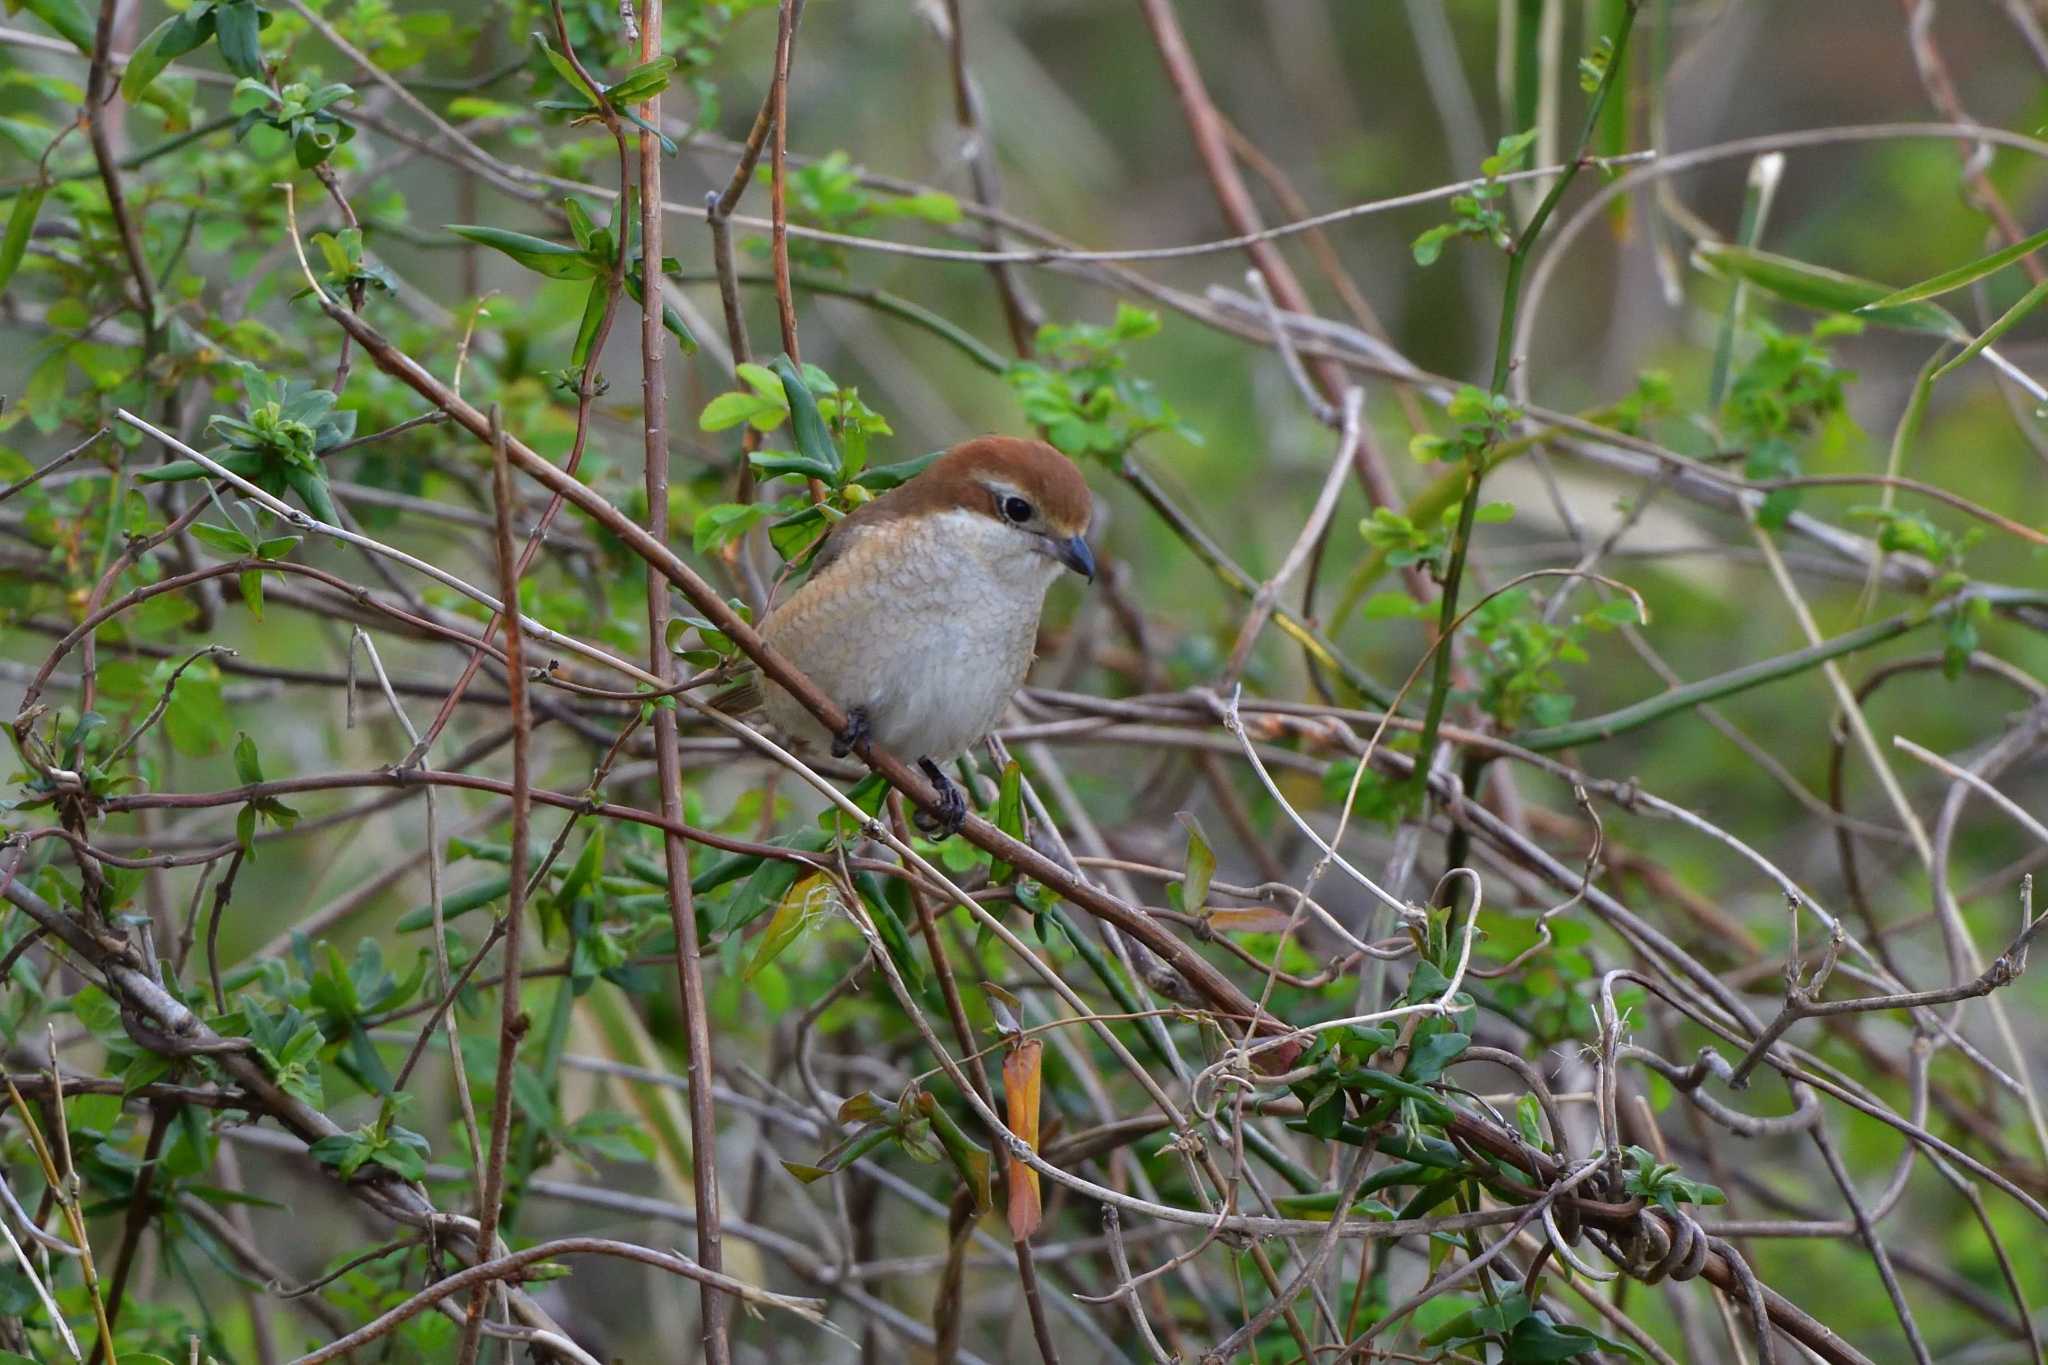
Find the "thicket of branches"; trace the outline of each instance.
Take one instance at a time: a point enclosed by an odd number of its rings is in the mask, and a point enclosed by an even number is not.
[[[397,8],[381,0],[24,0],[1,38],[0,689],[14,761],[1,819],[0,1361],[801,1360],[2040,1360],[2048,1168],[2030,873],[2048,860],[2048,522],[2041,258],[2043,31],[2037,5],[1575,3],[913,6],[627,0]],[[807,763],[707,703],[748,666],[768,671],[836,732],[846,719],[750,629],[836,520],[979,429],[1038,432],[1083,466],[1098,494],[1098,584],[1055,593],[1032,686],[959,772],[975,809],[960,837],[929,844],[906,818],[937,795],[904,754]],[[1830,109],[1832,57],[1882,94],[1816,123],[1787,82]]]

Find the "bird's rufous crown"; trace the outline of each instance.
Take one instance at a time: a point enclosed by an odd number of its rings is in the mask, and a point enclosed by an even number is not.
[[[919,475],[861,510],[866,520],[877,521],[929,514],[954,508],[964,508],[999,517],[989,490],[992,484],[1008,488],[1034,502],[1047,527],[1061,536],[1079,535],[1087,529],[1092,511],[1092,493],[1076,464],[1045,442],[1002,436],[983,436],[955,445]]]

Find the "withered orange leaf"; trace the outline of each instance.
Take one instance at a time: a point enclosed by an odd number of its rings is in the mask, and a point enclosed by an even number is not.
[[[1043,1042],[1035,1038],[1021,1041],[1004,1059],[1003,1070],[1008,1126],[1034,1150],[1038,1150]],[[1008,1216],[1014,1242],[1028,1241],[1039,1228],[1042,1212],[1038,1172],[1014,1158],[1008,1162]]]

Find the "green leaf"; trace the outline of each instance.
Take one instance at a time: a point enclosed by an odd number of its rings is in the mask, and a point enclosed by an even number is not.
[[[1498,141],[1495,154],[1484,159],[1481,164],[1481,172],[1489,178],[1497,176],[1514,167],[1520,162],[1537,140],[1539,130],[1532,127],[1521,132],[1503,137]]]
[[[23,189],[15,198],[8,220],[4,238],[0,238],[0,291],[4,291],[21,263],[42,205],[48,194],[48,185],[37,184]]]
[[[442,908],[444,925],[458,917],[489,905],[505,895],[509,889],[509,878],[500,876],[450,893],[443,898]],[[413,932],[432,927],[432,905],[419,907],[403,916],[396,926],[400,932]]]
[[[1433,265],[1441,256],[1445,244],[1460,232],[1460,226],[1451,222],[1429,228],[1415,238],[1411,245],[1412,256],[1418,266],[1425,267]],[[1433,454],[1422,458],[1439,458]]]
[[[626,105],[642,103],[665,91],[677,64],[674,57],[665,55],[637,67],[605,90],[606,98],[616,105]]]
[[[1582,1326],[1554,1323],[1540,1310],[1519,1321],[1509,1336],[1502,1360],[1504,1365],[1541,1365],[1574,1359],[1601,1351],[1639,1361],[1645,1359],[1639,1350],[1628,1344],[1599,1334]]]
[[[662,326],[677,338],[684,354],[694,354],[698,345],[694,337],[675,308],[664,301],[661,308]],[[627,292],[637,305],[645,307],[644,294],[641,283],[641,264],[637,260],[626,273],[624,283]],[[664,260],[664,271],[668,270],[674,263]]]
[[[1005,764],[1001,776],[994,820],[997,827],[1005,833],[1021,841],[1024,837],[1024,824],[1021,767],[1014,759]],[[1009,863],[992,859],[989,875],[991,883],[1006,884],[1013,878],[1015,870]]]
[[[786,563],[799,564],[821,543],[831,528],[823,504],[811,504],[770,524],[768,535],[771,545]]]
[[[575,864],[555,895],[561,905],[570,905],[589,888],[602,869],[605,852],[604,828],[600,825],[586,841]]]
[[[926,979],[924,967],[911,950],[906,921],[908,910],[908,891],[906,883],[893,879],[885,886],[878,876],[864,873],[855,878],[856,889],[888,954],[913,990],[923,990]]]
[[[163,722],[165,732],[176,751],[189,757],[204,757],[215,753],[227,739],[231,729],[218,669],[211,661],[202,659],[178,675]],[[151,681],[159,685],[168,679],[168,670],[176,666],[170,660],[159,666],[164,675]]]
[[[294,465],[285,471],[285,482],[299,497],[306,510],[318,520],[331,526],[339,523],[340,518],[324,476]]]
[[[1405,1074],[1408,1079],[1419,1082],[1428,1082],[1438,1078],[1447,1064],[1465,1051],[1472,1041],[1468,1035],[1456,1032],[1438,1032],[1418,1041],[1411,1050]]]
[[[693,526],[693,547],[698,554],[709,553],[740,537],[774,509],[765,503],[726,503],[710,506],[699,514]]]
[[[923,472],[945,452],[940,450],[888,465],[868,467],[861,475],[859,482],[871,491],[880,492],[894,488]]]
[[[1516,1288],[1501,1296],[1497,1304],[1460,1300],[1472,1304],[1469,1308],[1445,1319],[1424,1334],[1421,1340],[1425,1346],[1453,1346],[1484,1337],[1509,1332],[1528,1319],[1531,1310],[1524,1292]]]
[[[564,82],[583,95],[590,106],[595,107],[599,102],[597,91],[580,75],[575,66],[562,54],[557,51],[537,32],[534,36],[547,60]]]
[[[227,554],[238,556],[248,555],[256,548],[247,536],[238,530],[216,526],[201,522],[192,524],[190,530],[194,538]]]
[[[238,734],[233,752],[234,761],[239,781],[245,785],[258,785],[264,780],[258,751],[252,739],[246,733]]]
[[[1848,314],[1892,328],[1933,335],[1960,342],[1969,340],[1969,334],[1958,319],[1938,305],[1923,301],[1887,306],[1883,301],[1891,292],[1881,284],[1772,253],[1725,243],[1701,242],[1695,249],[1695,259],[1713,272],[1733,276],[1792,303],[1819,311]]]
[[[739,390],[719,395],[707,404],[700,417],[700,429],[706,431],[725,430],[748,422],[761,431],[773,430],[787,418],[788,408],[779,395],[772,400]]]
[[[224,64],[239,77],[256,79],[264,75],[259,36],[263,17],[254,0],[225,0],[215,6],[213,12],[218,45]]]
[[[786,412],[788,407],[788,400],[778,376],[766,366],[753,362],[744,362],[737,365],[735,370],[736,376],[752,388],[757,395],[774,403],[777,407]]]
[[[919,1090],[914,1101],[917,1111],[928,1121],[963,1182],[974,1198],[976,1213],[986,1213],[992,1206],[990,1176],[990,1160],[988,1152],[970,1139],[961,1127],[929,1091]]]
[[[840,454],[820,414],[814,397],[795,366],[786,355],[780,355],[771,363],[771,367],[782,381],[785,395],[790,406],[792,433],[800,453],[830,472],[819,476],[837,484],[844,466]]]
[[[156,78],[169,63],[201,46],[214,34],[216,23],[213,6],[201,3],[184,12],[171,15],[150,32],[136,48],[123,75],[120,87],[123,97],[132,103],[139,103]]]
[[[18,4],[9,6],[9,10],[26,9],[75,46],[80,52],[89,57],[93,56],[94,38],[94,26],[82,5],[76,0],[23,0]]]
[[[797,474],[807,478],[832,479],[838,471],[828,464],[804,454],[779,451],[759,451],[749,457],[754,468],[767,479],[787,474]]]
[[[1190,811],[1180,811],[1176,817],[1188,833],[1184,861],[1184,879],[1179,888],[1180,907],[1184,913],[1199,916],[1203,914],[1216,863],[1212,847],[1196,817]]]
[[[2015,263],[2048,245],[2048,228],[2019,242],[1966,264],[1885,296],[1867,307],[1876,308],[1895,306],[1934,297],[1963,287]]]
[[[598,332],[603,321],[610,296],[608,281],[602,278],[592,280],[570,358],[571,365],[580,369],[587,363]]]
[[[563,209],[579,248],[590,250],[597,231],[593,222],[580,202],[572,196],[564,196]]]
[[[548,277],[567,280],[592,279],[601,273],[601,267],[580,248],[513,231],[488,226],[448,225],[447,230],[459,236],[503,253],[527,268]]]
[[[832,882],[821,874],[812,874],[796,882],[780,896],[775,913],[742,974],[742,980],[750,982],[800,937],[838,904],[838,896]]]

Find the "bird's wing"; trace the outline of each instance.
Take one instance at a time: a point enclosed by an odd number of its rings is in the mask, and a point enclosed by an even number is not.
[[[820,582],[851,548],[896,514],[896,507],[885,495],[860,507],[832,527],[812,557],[797,592],[802,593]],[[742,680],[736,687],[710,700],[711,708],[724,714],[742,716],[760,709],[765,702],[759,673]]]
[[[739,718],[760,709],[765,702],[758,675],[746,678],[733,688],[711,699],[709,703],[712,710]]]

